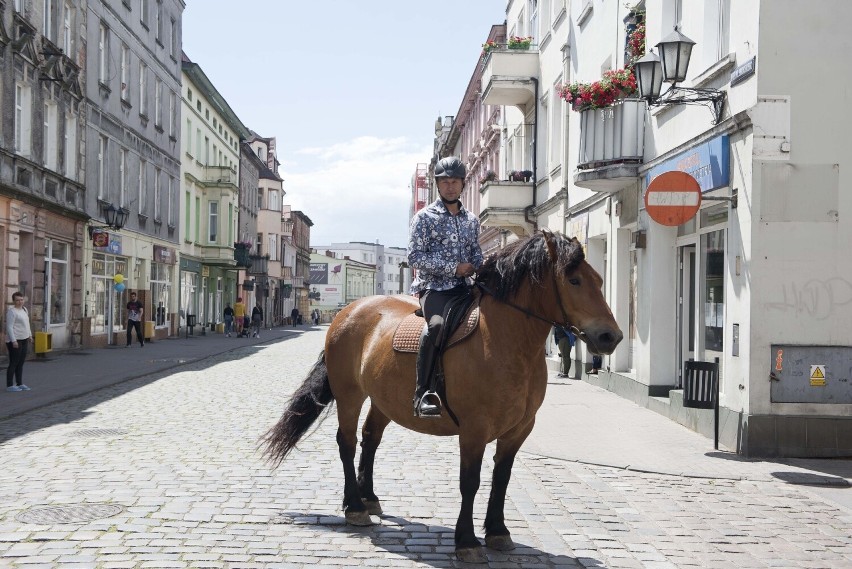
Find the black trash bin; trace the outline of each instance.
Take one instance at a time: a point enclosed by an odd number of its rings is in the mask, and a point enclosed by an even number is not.
[[[689,360],[684,363],[683,406],[688,408],[709,409],[714,409],[714,449],[718,450],[719,430],[719,362],[706,362]]]
[[[193,329],[196,324],[196,315],[192,314],[187,314],[186,317],[187,335],[191,333],[194,335],[194,331]]]

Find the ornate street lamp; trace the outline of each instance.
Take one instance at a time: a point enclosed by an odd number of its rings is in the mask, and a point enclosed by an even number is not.
[[[111,203],[103,208],[103,214],[105,223],[92,222],[88,227],[89,235],[91,239],[97,233],[103,233],[101,229],[109,229],[117,231],[121,230],[125,225],[129,212],[124,208],[115,206]]]
[[[701,104],[709,107],[714,117],[714,125],[720,122],[726,96],[726,92],[715,89],[678,87],[676,83],[685,81],[691,54],[695,42],[676,30],[656,45],[661,55],[659,58],[651,51],[636,62],[634,66],[639,94],[647,102],[648,106],[655,106],[679,104]],[[670,88],[661,96],[662,82],[672,83]]]

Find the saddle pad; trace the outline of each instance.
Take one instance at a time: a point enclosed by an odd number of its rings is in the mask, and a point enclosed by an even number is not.
[[[405,317],[398,326],[394,334],[392,344],[394,350],[399,352],[414,353],[418,352],[420,340],[425,321],[423,317],[413,313]],[[468,313],[466,318],[454,332],[447,343],[446,350],[463,340],[473,333],[478,324],[479,316],[479,307],[477,302]]]

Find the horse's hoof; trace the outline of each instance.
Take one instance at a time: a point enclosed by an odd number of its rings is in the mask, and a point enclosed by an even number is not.
[[[457,559],[462,562],[469,563],[487,563],[488,559],[482,547],[472,547],[470,548],[460,548],[455,551]]]
[[[363,499],[363,503],[367,509],[368,513],[372,515],[379,515],[384,514],[379,500],[372,501],[364,500]]]
[[[375,525],[375,523],[370,516],[370,512],[365,510],[363,511],[358,511],[346,512],[345,515],[346,522],[351,525],[358,526],[368,526]]]
[[[496,535],[494,536],[486,536],[485,541],[488,548],[498,551],[509,551],[514,549],[516,546],[509,535]]]

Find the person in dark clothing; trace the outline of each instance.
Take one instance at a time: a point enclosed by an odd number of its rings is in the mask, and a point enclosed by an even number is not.
[[[258,338],[260,337],[259,334],[263,321],[263,311],[261,307],[261,303],[257,302],[256,306],[252,309],[252,317],[253,337]]]
[[[418,272],[411,286],[411,292],[418,295],[423,313],[428,325],[426,337],[422,339],[417,361],[417,380],[414,401],[415,415],[421,417],[438,417],[441,413],[440,399],[431,384],[438,350],[445,308],[451,301],[470,294],[469,280],[482,264],[484,259],[478,240],[480,229],[479,218],[464,208],[459,199],[465,186],[466,168],[458,157],[446,157],[437,162],[434,172],[440,198],[416,214],[412,220],[408,248],[408,264]]]
[[[223,313],[224,318],[225,330],[226,337],[230,337],[233,329],[234,317],[234,311],[230,304],[231,303],[227,303]]]
[[[558,377],[567,378],[569,374],[571,366],[571,352],[576,340],[576,336],[568,329],[558,326],[553,326],[553,335],[559,351],[560,363],[560,367]]]
[[[299,318],[300,314],[298,308],[294,306],[294,307],[291,312],[291,316],[292,324],[294,327],[298,325],[299,321]]]
[[[137,300],[137,294],[134,292],[130,292],[130,300],[126,305],[128,317],[126,336],[126,347],[129,348],[131,346],[132,332],[135,328],[137,339],[142,347],[144,347],[144,338],[142,332],[142,322],[144,311],[144,307],[142,303]]]

